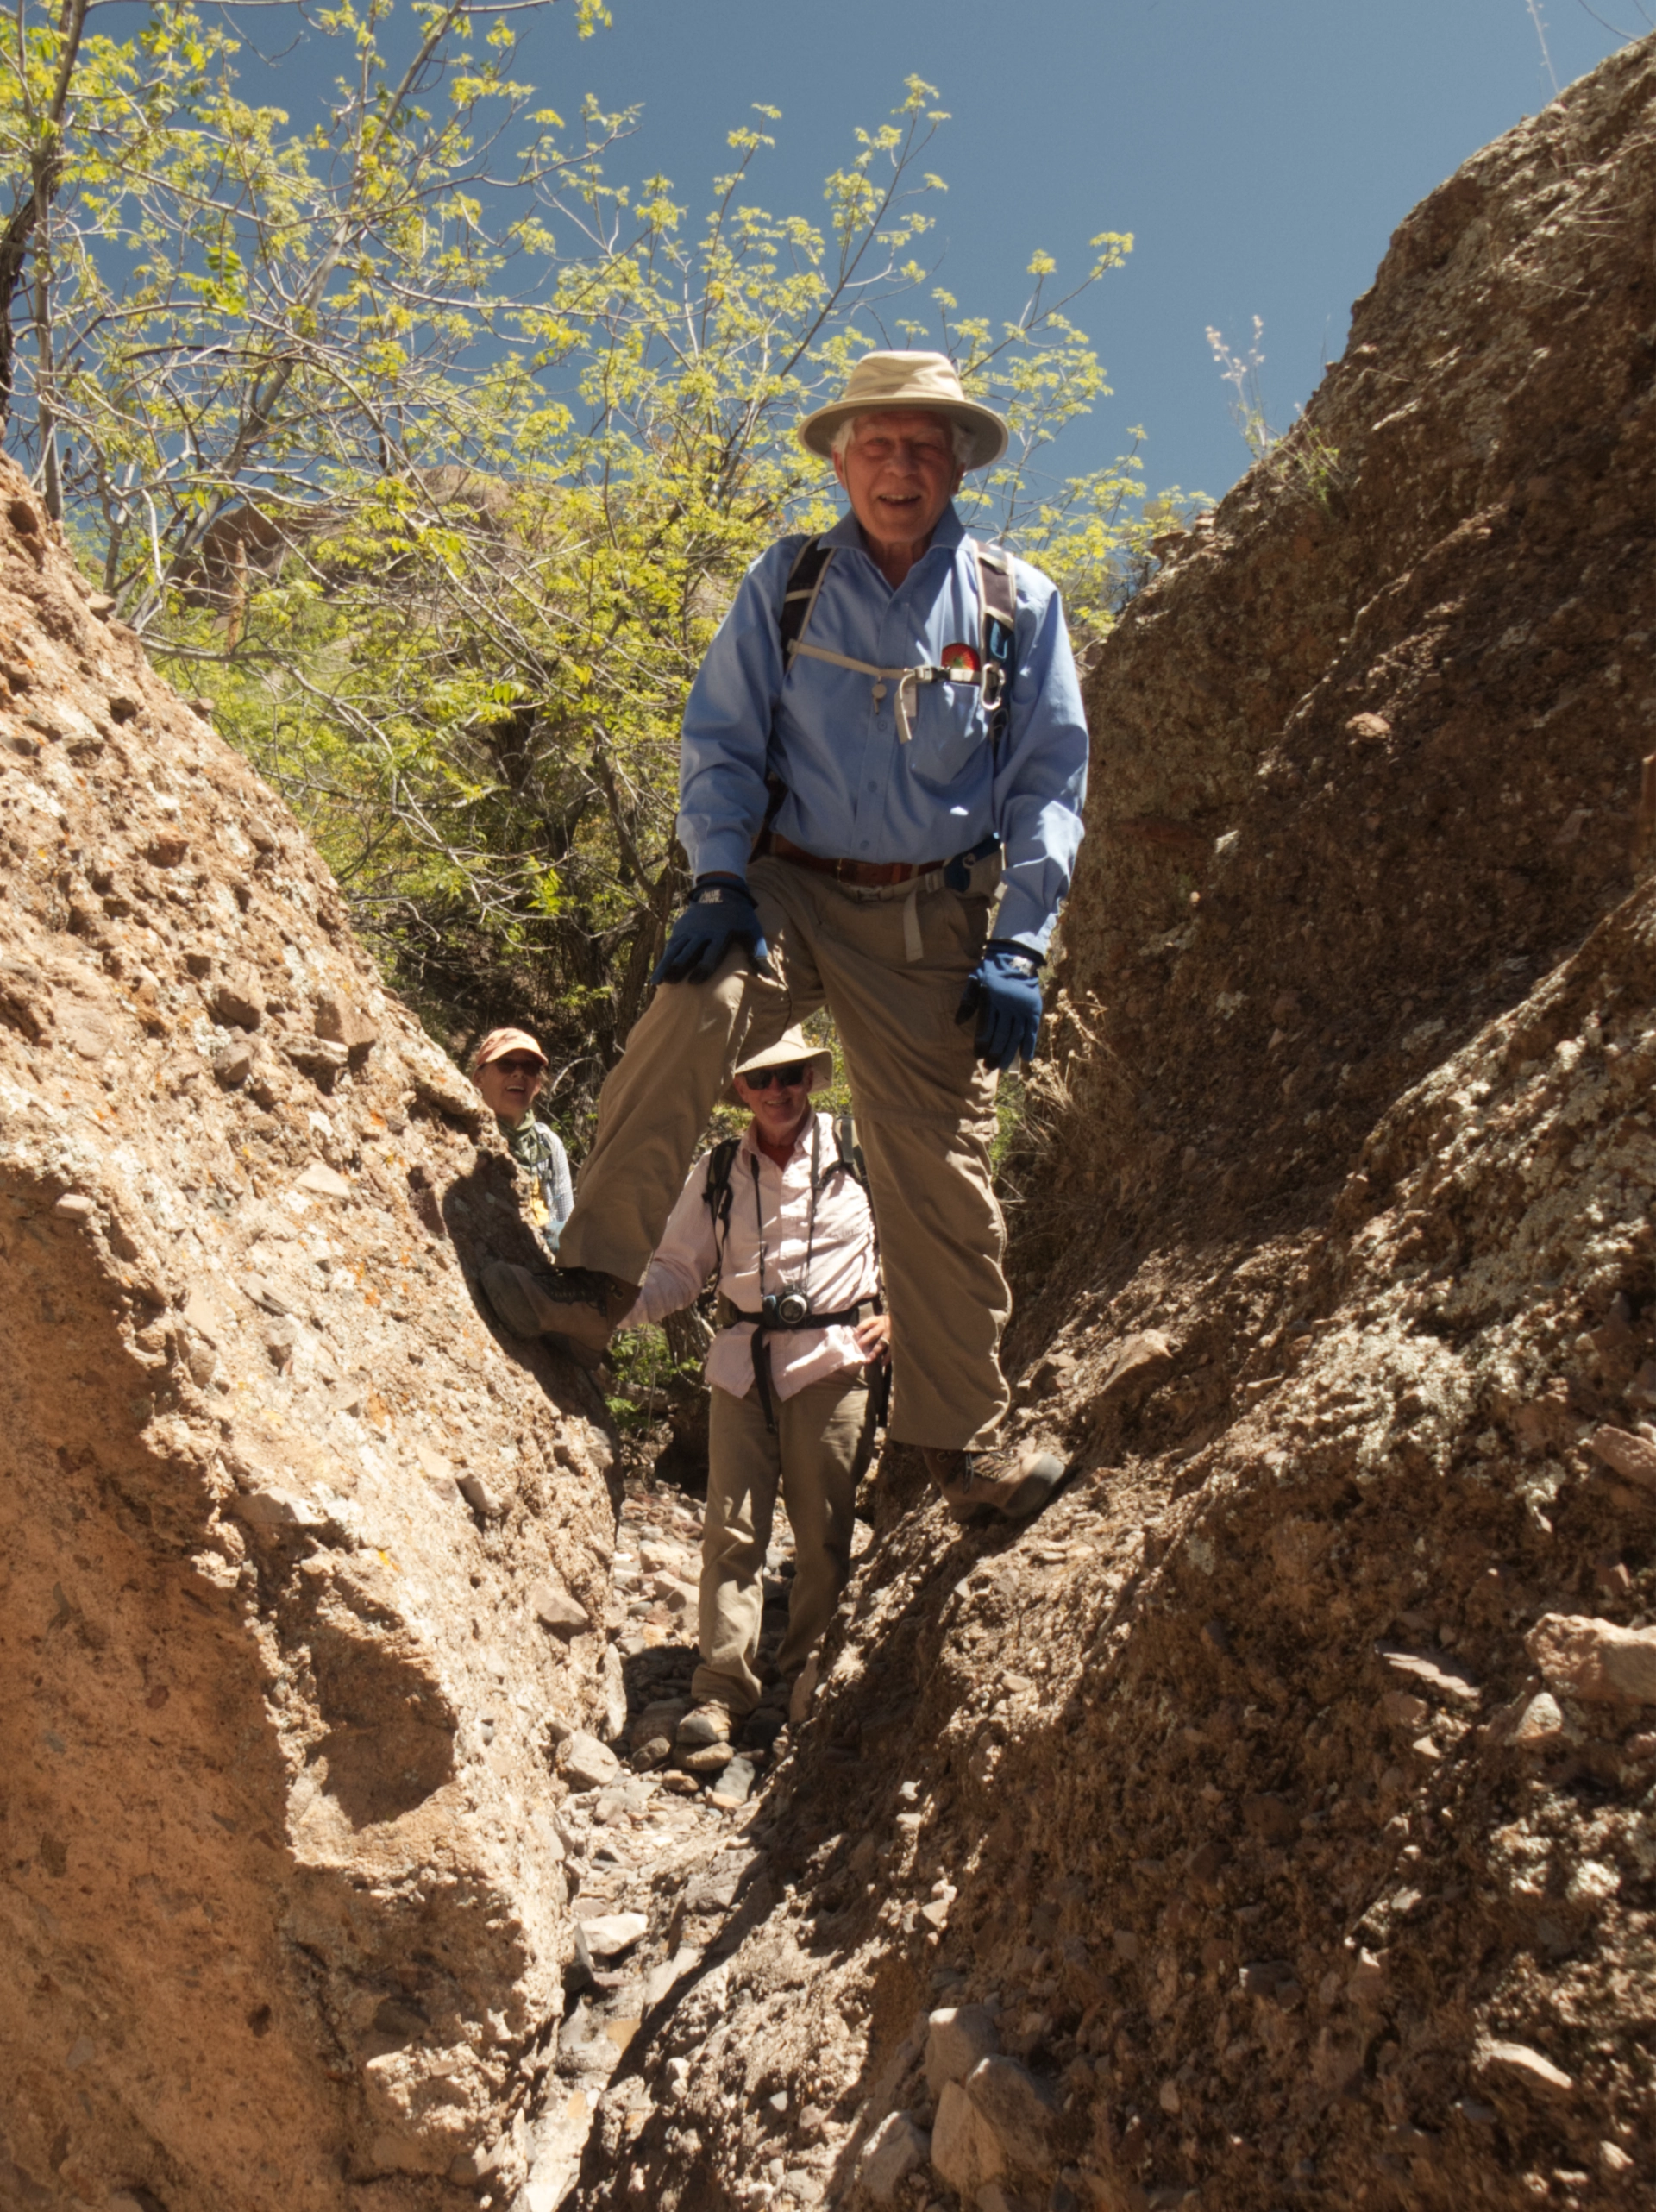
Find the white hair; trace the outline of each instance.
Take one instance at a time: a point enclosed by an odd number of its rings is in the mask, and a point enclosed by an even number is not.
[[[900,412],[927,413],[945,424],[950,436],[953,459],[957,466],[965,467],[969,463],[974,441],[973,432],[966,424],[937,407],[895,405],[863,407],[848,415],[833,434],[830,447],[833,456],[843,456],[851,444],[859,424],[868,416]]]

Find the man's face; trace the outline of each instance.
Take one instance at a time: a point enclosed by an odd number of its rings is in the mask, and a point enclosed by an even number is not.
[[[913,545],[929,538],[962,481],[963,472],[954,458],[951,431],[946,419],[922,409],[868,412],[858,417],[851,444],[833,456],[836,473],[847,493],[855,517],[875,544]]]
[[[525,1052],[514,1049],[477,1071],[473,1080],[488,1106],[499,1119],[516,1125],[529,1112],[541,1088],[546,1064]]]
[[[732,1084],[739,1098],[752,1114],[760,1136],[776,1147],[791,1144],[808,1117],[810,1101],[808,1062],[794,1067],[762,1071],[773,1078],[786,1075],[795,1078],[787,1083],[773,1079],[762,1087],[738,1074]]]

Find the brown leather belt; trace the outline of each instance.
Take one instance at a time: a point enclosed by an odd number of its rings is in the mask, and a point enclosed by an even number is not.
[[[773,856],[816,872],[830,875],[837,881],[862,888],[891,888],[937,870],[946,865],[941,859],[918,864],[862,862],[848,858],[829,858],[802,849],[779,833],[770,829],[762,834],[756,847],[760,853]]]

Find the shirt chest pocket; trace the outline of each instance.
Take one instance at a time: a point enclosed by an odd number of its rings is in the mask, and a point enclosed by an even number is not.
[[[911,771],[930,784],[946,785],[972,769],[988,743],[988,722],[979,684],[942,680],[916,687],[918,695],[911,718],[913,734],[909,750]]]

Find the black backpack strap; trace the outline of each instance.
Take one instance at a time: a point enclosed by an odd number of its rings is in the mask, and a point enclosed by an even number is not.
[[[850,1115],[834,1117],[835,1155],[825,1174],[837,1171],[850,1174],[870,1200],[870,1218],[872,1222],[871,1192],[865,1157],[856,1134],[854,1119]],[[876,1291],[875,1310],[883,1310],[883,1301]],[[877,1224],[875,1225],[875,1247],[878,1252]]]
[[[808,538],[795,557],[787,581],[779,621],[779,632],[785,670],[791,663],[794,650],[806,628],[835,549],[819,537]]]
[[[856,1138],[854,1119],[849,1115],[835,1116],[833,1123],[836,1156],[831,1166],[850,1173],[866,1192],[869,1188],[869,1181],[864,1155]]]
[[[716,1144],[709,1153],[703,1194],[713,1218],[717,1253],[722,1267],[724,1241],[728,1233],[732,1202],[732,1167],[740,1139],[726,1138]]]
[[[985,709],[988,712],[991,746],[999,747],[1009,724],[1009,702],[1016,638],[1016,587],[1011,558],[1003,550],[974,544],[978,573],[982,613],[982,683]]]
[[[791,663],[794,650],[810,619],[820,586],[835,550],[818,537],[805,541],[789,569],[778,620],[784,676]],[[752,855],[756,857],[768,852],[771,827],[788,793],[781,778],[768,770],[766,776],[767,803],[762,823],[753,842]]]

